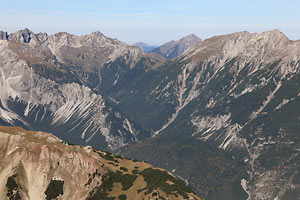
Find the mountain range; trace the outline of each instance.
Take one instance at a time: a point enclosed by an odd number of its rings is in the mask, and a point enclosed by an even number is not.
[[[206,199],[262,199],[300,199],[299,169],[300,165],[299,115],[300,91],[298,86],[300,78],[300,42],[291,40],[278,30],[257,33],[241,32],[209,38],[189,47],[180,55],[172,59],[168,59],[156,53],[146,53],[139,48],[105,36],[100,31],[83,36],[61,33],[50,35],[43,33],[36,34],[27,29],[10,34],[0,31],[0,101],[0,125],[19,126],[31,130],[49,132],[71,144],[88,145],[98,149],[106,149],[133,159],[144,160],[156,166],[167,169]]]
[[[2,32],[3,38],[0,42],[1,56],[1,79],[0,84],[2,88],[0,94],[1,101],[0,110],[2,125],[17,125],[31,129],[51,132],[72,143],[87,144],[102,148],[108,148],[113,149],[120,146],[137,141],[139,137],[144,138],[149,134],[136,124],[127,118],[119,111],[114,108],[115,100],[106,94],[110,87],[117,88],[124,84],[127,79],[152,67],[164,59],[159,56],[145,53],[137,47],[127,45],[119,41],[108,38],[99,32],[80,37],[66,33],[60,33],[49,36],[45,34],[35,34],[27,29],[8,35]],[[112,72],[115,77],[111,78]],[[99,140],[104,142],[95,142]]]

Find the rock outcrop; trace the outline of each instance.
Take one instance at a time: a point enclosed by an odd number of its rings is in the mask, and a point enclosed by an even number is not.
[[[95,199],[179,199],[200,199],[187,187],[182,183],[178,181],[168,172],[159,168],[155,168],[148,164],[143,162],[128,160],[122,157],[116,156],[108,152],[98,151],[88,147],[69,145],[56,137],[48,133],[27,131],[21,128],[15,127],[0,127],[0,199],[21,199],[25,200],[60,199],[72,200]]]

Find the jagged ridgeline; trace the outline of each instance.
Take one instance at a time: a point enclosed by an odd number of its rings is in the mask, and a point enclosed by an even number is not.
[[[56,137],[48,133],[27,131],[21,128],[15,127],[8,127],[0,126],[0,155],[1,159],[0,166],[0,198],[13,200],[22,199],[27,199],[36,200],[43,199],[50,200],[54,199],[77,200],[87,199],[94,200],[115,200],[119,199],[123,200],[158,199],[195,199],[202,200],[194,192],[183,183],[174,178],[172,174],[165,170],[159,168],[155,168],[149,164],[144,162],[129,160],[123,157],[116,156],[108,152],[94,150],[93,148],[73,145],[69,145]]]
[[[115,105],[119,103],[108,95],[109,91],[115,91],[131,80],[135,82],[137,77],[146,71],[164,61],[163,57],[153,54],[147,54],[137,47],[128,45],[115,39],[105,37],[101,32],[95,32],[81,37],[65,33],[58,33],[50,36],[45,33],[36,34],[27,29],[10,34],[2,31],[0,35],[0,78],[0,100],[0,125],[17,125],[29,129],[46,131],[51,132],[70,143],[88,145],[103,149],[114,149],[150,137],[150,133],[131,120]]]
[[[168,60],[154,53],[146,53],[137,47],[124,44],[118,40],[109,38],[98,32],[83,36],[77,36],[66,33],[58,33],[53,35],[35,34],[26,29],[12,34],[1,32],[0,50],[0,124],[14,126],[18,125],[28,129],[50,132],[69,143],[85,145],[112,150],[128,157],[143,160],[170,171],[193,188],[199,195],[211,200],[220,199],[240,200],[299,199],[300,193],[299,171],[300,165],[299,157],[300,141],[299,133],[300,103],[300,42],[290,40],[281,32],[277,30],[264,32],[260,34],[243,32],[209,38],[190,47],[179,56]],[[53,186],[67,183],[53,182]],[[10,181],[9,186],[14,187],[14,183]]]

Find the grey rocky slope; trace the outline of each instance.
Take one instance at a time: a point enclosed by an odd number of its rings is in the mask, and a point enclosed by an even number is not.
[[[201,40],[201,39],[195,35],[194,34],[190,34],[176,41],[173,40],[164,44],[157,48],[151,51],[153,52],[163,56],[167,58],[174,58],[180,55],[188,48],[202,41]]]
[[[58,33],[53,35],[41,34],[35,34],[26,29],[11,34],[1,33],[3,40],[0,40],[0,78],[1,89],[0,94],[1,102],[0,106],[1,124],[8,125],[18,125],[26,128],[51,132],[71,143],[90,145],[97,147],[113,149],[129,143],[133,143],[142,138],[149,137],[143,129],[129,120],[114,107],[115,102],[107,96],[103,97],[99,91],[101,85],[119,87],[131,74],[140,73],[159,62],[163,58],[147,55],[137,47],[127,45],[117,40],[108,38],[99,32],[83,36],[77,36],[66,33]],[[114,74],[107,74],[108,70],[113,70]]]
[[[161,67],[162,72],[151,83],[144,83],[150,87],[130,99],[136,105],[143,105],[130,113],[137,117],[136,122],[142,125],[145,129],[152,130],[153,138],[121,150],[124,155],[146,160],[151,163],[174,171],[179,176],[183,177],[202,195],[209,199],[298,199],[300,190],[298,169],[300,165],[299,158],[299,125],[296,119],[300,118],[298,109],[300,101],[299,96],[300,90],[298,86],[300,79],[300,42],[290,40],[277,29],[259,34],[244,32],[210,38],[190,48],[181,56]],[[142,107],[146,111],[144,115],[139,112]],[[201,181],[205,179],[207,184]]]

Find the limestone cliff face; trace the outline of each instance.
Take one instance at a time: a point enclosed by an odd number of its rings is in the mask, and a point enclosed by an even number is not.
[[[167,199],[200,199],[195,195],[181,183],[176,181],[169,173],[160,169],[154,168],[143,162],[135,162],[121,157],[117,157],[107,152],[103,152],[94,150],[90,147],[84,147],[72,145],[68,145],[53,135],[41,132],[35,132],[27,131],[21,128],[11,127],[0,127],[0,199],[22,199],[26,200],[53,199],[115,199],[119,197],[125,199],[140,199],[148,197],[161,199],[163,197]],[[168,178],[159,183],[147,182],[149,172],[155,174],[160,173]],[[164,188],[168,186],[176,188],[186,188],[188,190],[176,189],[171,191]]]

